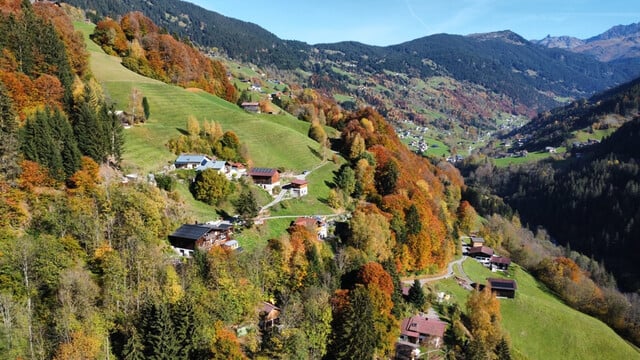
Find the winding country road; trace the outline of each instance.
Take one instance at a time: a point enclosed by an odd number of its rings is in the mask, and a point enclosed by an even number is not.
[[[461,278],[471,284],[471,281],[465,273],[462,267],[462,263],[467,259],[467,256],[462,256],[460,259],[454,260],[448,263],[447,268],[447,272],[441,275],[426,277],[415,277],[410,279],[406,279],[401,282],[407,285],[411,285],[415,279],[419,280],[421,285],[428,283],[452,277],[455,276],[454,267],[457,267]]]

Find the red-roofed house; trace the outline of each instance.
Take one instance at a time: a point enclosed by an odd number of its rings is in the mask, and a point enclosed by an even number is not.
[[[308,193],[308,183],[306,180],[302,179],[295,179],[293,180],[292,180],[290,185],[291,189],[295,196],[301,197],[307,195]]]
[[[488,262],[491,257],[493,256],[494,252],[490,247],[482,246],[478,247],[473,247],[469,249],[468,254],[471,257],[483,262]]]
[[[403,319],[401,326],[401,332],[400,339],[404,341],[416,344],[422,344],[432,346],[437,348],[442,344],[444,335],[446,328],[446,323],[438,319],[432,318],[428,318],[423,315],[415,315],[411,317]]]

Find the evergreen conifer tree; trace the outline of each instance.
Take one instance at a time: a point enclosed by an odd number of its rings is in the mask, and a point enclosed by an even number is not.
[[[83,101],[77,107],[73,124],[73,128],[78,145],[78,147],[83,154],[92,158],[99,163],[103,162],[104,156],[104,144],[105,140],[103,131],[98,120],[96,112],[88,103]]]
[[[32,117],[28,119],[21,133],[21,149],[26,159],[37,162],[47,168],[54,179],[59,180],[63,180],[65,176],[65,172],[63,166],[63,161],[60,150],[61,146],[60,142],[55,139],[52,127],[52,121],[49,119],[51,115],[48,111],[37,111]]]
[[[420,309],[424,306],[426,302],[426,298],[423,290],[419,280],[415,279],[409,291],[408,296],[408,301],[413,304],[419,309]]]
[[[62,162],[62,166],[64,173],[67,178],[73,175],[81,166],[81,154],[78,148],[76,140],[73,133],[72,127],[67,118],[61,111],[56,109],[53,113],[48,116],[51,130],[61,156]]]

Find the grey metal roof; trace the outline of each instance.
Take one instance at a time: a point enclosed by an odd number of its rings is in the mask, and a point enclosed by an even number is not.
[[[210,226],[208,226],[197,224],[185,224],[178,228],[175,232],[168,237],[173,238],[177,238],[190,239],[195,241],[204,235],[212,229]]]

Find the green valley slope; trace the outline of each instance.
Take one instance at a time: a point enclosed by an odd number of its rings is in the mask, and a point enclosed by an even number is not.
[[[122,66],[119,58],[107,55],[88,38],[94,25],[83,23],[75,23],[76,28],[83,32],[90,55],[90,63],[92,71],[118,109],[126,110],[132,88],[138,88],[149,101],[151,117],[145,123],[125,130],[125,144],[122,166],[124,171],[145,174],[162,170],[166,166],[172,164],[176,157],[166,146],[169,139],[179,136],[186,127],[187,118],[192,115],[200,121],[211,120],[221,124],[224,131],[230,130],[238,134],[241,142],[247,146],[249,156],[254,166],[273,167],[296,172],[315,168],[322,163],[318,153],[319,145],[307,136],[309,123],[301,121],[288,114],[276,115],[248,113],[233,104],[200,90],[185,89],[160,82],[134,73]],[[328,195],[327,182],[331,181],[336,164],[329,162],[318,172],[309,177],[310,185],[310,195],[308,199],[297,200],[289,206],[310,212],[298,212],[299,215],[328,214],[333,211],[321,201]],[[200,220],[210,220],[215,209],[191,198],[185,186],[180,185],[178,190],[186,200],[190,213]],[[271,214],[280,215],[281,207],[276,207]],[[296,207],[299,201],[305,204]]]
[[[515,359],[584,359],[635,359],[640,358],[638,350],[624,340],[605,324],[599,320],[570,308],[550,292],[547,288],[516,264],[513,277],[518,285],[516,299],[500,299],[503,329],[509,334],[513,348],[512,353]],[[493,273],[472,259],[467,259],[463,264],[466,274],[476,283],[486,283],[487,277],[502,277],[498,273]],[[435,285],[441,290],[451,293],[454,301],[463,306],[469,294],[450,278]]]
[[[307,136],[309,124],[298,120],[288,114],[282,115],[252,114],[245,112],[233,104],[200,90],[191,90],[169,85],[134,73],[121,66],[119,58],[106,55],[87,36],[92,30],[92,26],[87,24],[75,24],[86,35],[92,70],[94,74],[116,104],[116,108],[126,110],[132,88],[138,88],[149,101],[151,117],[144,125],[135,126],[127,131],[124,159],[126,166],[132,166],[136,171],[147,172],[157,170],[172,162],[175,157],[165,145],[169,139],[180,135],[180,130],[185,129],[187,117],[192,114],[199,120],[212,120],[222,125],[224,131],[231,130],[238,134],[241,141],[247,145],[250,157],[256,166],[281,167],[290,170],[301,170],[311,168],[319,163],[320,159],[314,153],[318,148],[318,144]]]

